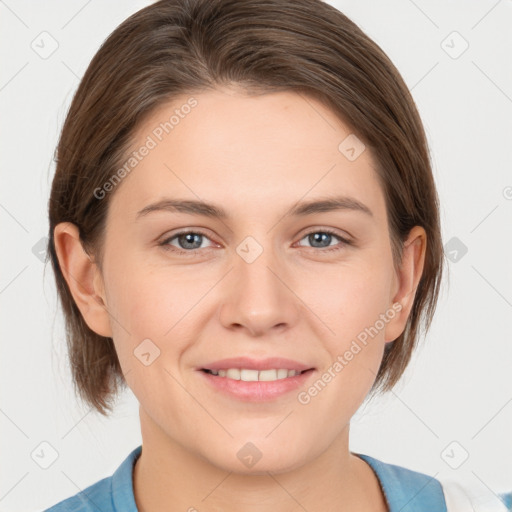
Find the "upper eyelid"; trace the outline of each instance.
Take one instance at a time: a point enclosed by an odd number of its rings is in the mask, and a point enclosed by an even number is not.
[[[326,233],[330,235],[330,236],[334,236],[342,240],[349,237],[344,237],[340,234],[333,230],[329,229],[314,229],[304,233],[299,239],[299,241],[308,236],[314,233]]]
[[[338,238],[342,243],[350,242],[351,237],[342,235],[336,232],[335,228],[312,228],[303,234],[302,234],[298,241],[313,233],[327,233]],[[186,229],[172,235],[164,237],[161,244],[168,243],[172,240],[179,236],[192,233],[194,234],[198,234],[207,238],[214,244],[218,243],[211,239],[210,235],[202,229],[197,228],[195,229]],[[186,251],[189,252],[193,252],[199,249],[197,249]],[[203,249],[207,249],[211,247],[207,247]],[[177,250],[185,250],[179,248]]]

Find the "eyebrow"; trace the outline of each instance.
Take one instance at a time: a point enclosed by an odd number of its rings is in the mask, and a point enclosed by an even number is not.
[[[229,215],[223,207],[202,201],[178,199],[165,198],[157,202],[148,205],[138,212],[136,216],[137,220],[155,211],[166,211],[184,213],[204,216],[212,218],[225,219],[229,218]],[[366,205],[354,198],[345,196],[332,197],[320,198],[314,200],[298,202],[287,211],[284,216],[296,216],[301,217],[317,213],[345,210],[360,212],[373,217],[372,211]]]

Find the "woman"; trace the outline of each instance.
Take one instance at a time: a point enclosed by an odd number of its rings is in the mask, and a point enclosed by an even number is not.
[[[62,130],[49,208],[50,224],[49,251],[65,316],[74,381],[81,398],[106,415],[119,388],[128,385],[139,400],[142,442],[112,475],[48,510],[154,511],[159,510],[235,510],[446,511],[450,498],[438,479],[349,451],[349,421],[368,394],[391,389],[408,365],[422,324],[428,328],[434,312],[443,268],[438,203],[423,127],[410,93],[390,60],[359,28],[336,9],[317,0],[159,1],[134,14],[114,31],[94,57],[79,86]]]

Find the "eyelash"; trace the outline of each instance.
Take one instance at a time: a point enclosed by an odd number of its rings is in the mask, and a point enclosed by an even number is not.
[[[192,257],[199,256],[199,249],[183,250],[170,245],[169,242],[180,236],[188,234],[194,234],[202,236],[209,239],[208,235],[200,230],[191,230],[189,231],[183,231],[175,234],[159,243],[159,244],[164,250],[171,251],[178,255],[183,255],[187,257]],[[329,253],[339,251],[346,245],[352,245],[352,242],[342,237],[334,231],[329,229],[316,229],[304,234],[301,240],[310,235],[316,233],[330,234],[341,241],[341,244],[333,247],[325,248],[319,248],[311,247],[311,249],[316,249],[323,253]],[[205,249],[211,249],[210,247]]]

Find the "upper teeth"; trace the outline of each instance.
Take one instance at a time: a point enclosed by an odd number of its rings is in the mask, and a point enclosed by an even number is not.
[[[269,369],[260,371],[252,369],[243,369],[231,368],[229,369],[209,370],[213,375],[217,375],[221,377],[225,377],[236,380],[249,381],[272,381],[292,377],[301,373],[300,371],[284,369]]]

